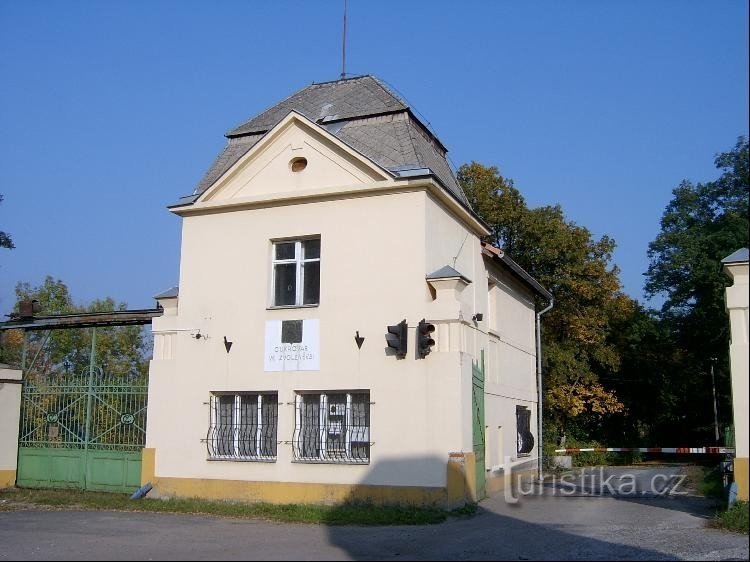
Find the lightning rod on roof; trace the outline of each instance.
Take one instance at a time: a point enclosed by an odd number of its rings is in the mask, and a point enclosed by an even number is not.
[[[343,23],[342,51],[342,71],[340,76],[343,80],[346,75],[345,69],[346,61],[346,39],[347,17],[347,6],[348,0],[344,0]]]

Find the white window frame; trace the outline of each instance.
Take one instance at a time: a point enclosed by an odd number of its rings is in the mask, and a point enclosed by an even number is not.
[[[234,455],[209,455],[209,460],[244,460],[272,462],[276,460],[277,456],[262,455],[263,433],[264,426],[262,414],[263,396],[274,395],[274,392],[245,392],[235,394],[231,393],[212,393],[210,403],[210,425],[215,428],[219,428],[219,420],[220,398],[224,396],[234,396],[234,401],[232,411],[232,434]],[[257,394],[257,426],[255,432],[255,455],[240,455],[240,433],[242,410],[242,397],[251,396]],[[276,439],[278,439],[278,407],[276,413]],[[278,394],[276,393],[276,402],[278,405]]]
[[[320,299],[320,293],[318,297],[318,302],[304,304],[304,274],[305,264],[317,262],[320,263],[320,257],[314,258],[305,258],[303,255],[303,242],[314,240],[320,241],[320,236],[311,236],[306,238],[294,239],[284,239],[272,241],[272,254],[270,308],[313,307],[318,306]],[[294,304],[278,304],[275,302],[276,296],[276,265],[295,264],[295,272],[296,292]],[[294,258],[288,259],[276,259],[276,246],[280,244],[288,244],[295,243],[295,254]],[[320,277],[321,272],[319,267],[318,273]],[[318,281],[320,287],[320,278]]]
[[[304,397],[318,395],[320,402],[318,428],[320,443],[320,454],[316,457],[306,457],[298,454],[298,449],[293,450],[293,462],[327,463],[338,464],[369,464],[371,456],[369,451],[366,460],[356,460],[352,458],[352,443],[371,443],[370,438],[372,419],[369,415],[369,426],[353,426],[352,403],[352,395],[366,394],[369,402],[370,394],[369,390],[359,391],[335,391],[322,392],[297,392],[295,399],[295,435],[302,431],[302,407]],[[345,429],[344,436],[345,452],[343,457],[330,457],[327,453],[329,426],[330,428],[328,396],[337,394],[345,394],[346,398],[345,413]]]

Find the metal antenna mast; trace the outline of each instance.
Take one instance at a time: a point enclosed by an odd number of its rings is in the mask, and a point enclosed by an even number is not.
[[[344,0],[343,25],[342,55],[342,67],[341,78],[344,79],[346,75],[345,69],[346,63],[346,40],[347,18],[347,0]]]

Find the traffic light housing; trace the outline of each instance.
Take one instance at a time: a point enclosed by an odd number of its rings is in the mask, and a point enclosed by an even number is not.
[[[395,325],[391,325],[387,327],[386,339],[388,347],[394,350],[397,357],[401,359],[406,358],[407,348],[407,332],[408,326],[405,319]]]
[[[416,343],[417,356],[420,358],[425,358],[431,351],[431,347],[435,345],[435,340],[431,337],[431,333],[435,331],[435,327],[433,324],[429,323],[422,319],[419,323],[417,328]]]

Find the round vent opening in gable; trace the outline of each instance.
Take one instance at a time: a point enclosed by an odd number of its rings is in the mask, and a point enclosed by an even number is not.
[[[299,157],[291,160],[290,163],[290,168],[292,172],[300,172],[304,170],[307,166],[307,159],[303,157]]]

